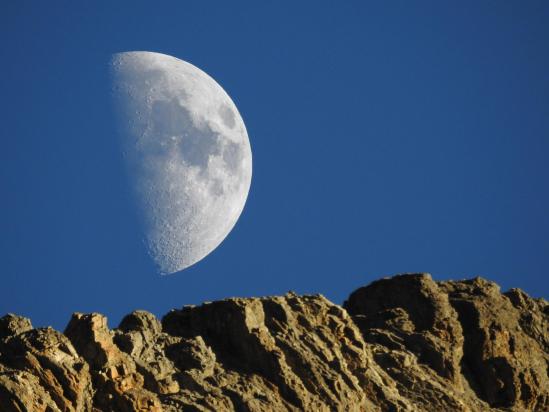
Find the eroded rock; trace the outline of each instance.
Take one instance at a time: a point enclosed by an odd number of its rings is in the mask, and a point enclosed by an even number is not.
[[[107,410],[113,409],[121,412],[132,411],[145,411],[158,412],[162,410],[157,395],[144,388],[144,378],[136,369],[135,361],[127,354],[120,350],[113,340],[113,333],[108,329],[106,317],[97,313],[87,314],[75,313],[66,328],[65,333],[81,356],[87,361],[90,366],[95,391],[94,402],[100,408]]]
[[[104,315],[74,313],[63,335],[49,328],[33,329],[30,320],[10,314],[0,318],[0,411],[13,411],[257,411],[542,411],[549,410],[548,351],[549,306],[545,300],[532,298],[516,288],[502,295],[497,285],[479,278],[466,281],[435,282],[428,274],[412,274],[383,279],[354,291],[341,308],[320,295],[300,296],[293,293],[275,297],[241,299],[236,298],[173,310],[160,321],[147,311],[135,311],[126,316],[117,328],[110,330]]]
[[[500,293],[499,287],[494,283],[478,277],[469,281],[455,282],[441,282],[441,288],[448,294],[450,302],[457,312],[462,325],[464,337],[462,367],[463,373],[478,397],[484,400],[492,407],[515,407],[530,410],[549,410],[549,380],[548,373],[549,357],[544,347],[548,337],[548,329],[535,331],[547,324],[547,315],[538,307],[514,306],[510,298]],[[539,323],[525,321],[529,317],[538,319]],[[528,302],[529,298],[523,293],[523,302]],[[511,298],[517,295],[511,291]],[[530,330],[531,335],[524,330]]]
[[[13,335],[2,341],[0,361],[7,369],[0,373],[0,385],[13,396],[21,389],[23,405],[32,405],[39,410],[42,398],[45,409],[52,408],[49,399],[55,404],[57,409],[63,411],[83,411],[91,409],[92,388],[88,364],[79,356],[69,340],[66,336],[50,328],[30,329],[24,332]]]
[[[12,336],[14,336],[32,329],[32,325],[30,319],[9,313],[4,316],[0,319],[0,340],[4,340]]]

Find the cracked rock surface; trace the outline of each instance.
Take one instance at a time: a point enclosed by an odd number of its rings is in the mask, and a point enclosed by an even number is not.
[[[299,296],[291,292],[283,296],[259,298],[235,298],[172,310],[160,320],[150,313],[139,310],[126,315],[116,329],[108,329],[106,316],[95,313],[74,313],[63,333],[47,328],[33,328],[29,319],[10,314],[0,318],[0,411],[76,411],[104,412],[111,411],[481,411],[549,411],[549,304],[543,299],[534,299],[516,288],[502,294],[496,284],[480,278],[468,280],[436,282],[427,274],[406,274],[382,279],[354,291],[341,307],[318,295]]]

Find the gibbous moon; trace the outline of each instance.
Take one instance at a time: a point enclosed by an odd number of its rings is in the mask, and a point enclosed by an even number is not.
[[[186,268],[201,260],[218,246],[233,228],[243,209],[250,187],[252,171],[252,158],[250,144],[244,123],[234,103],[220,85],[204,72],[191,64],[168,55],[150,52],[124,52],[113,56],[112,63],[115,101],[121,120],[120,136],[128,169],[142,213],[149,252],[163,274],[170,274]]]

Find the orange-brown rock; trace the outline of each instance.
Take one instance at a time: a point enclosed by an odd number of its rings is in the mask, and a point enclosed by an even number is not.
[[[108,329],[106,318],[99,314],[74,314],[63,335],[50,328],[33,329],[29,320],[15,315],[7,315],[0,319],[0,411],[319,411],[549,411],[549,306],[544,299],[534,299],[515,288],[502,295],[497,285],[479,278],[466,281],[435,282],[425,273],[382,279],[353,292],[341,308],[320,295],[300,296],[293,293],[278,297],[230,299],[172,310],[161,321],[146,311],[136,311],[126,316],[115,330]]]
[[[0,324],[16,324],[24,327],[6,328],[9,332],[5,333],[0,345],[0,410],[5,411],[43,411],[87,411],[91,409],[92,401],[91,397],[92,389],[88,364],[79,356],[69,340],[66,336],[50,328],[31,329],[30,321],[11,315],[7,315],[0,320]]]
[[[156,394],[144,388],[144,378],[136,369],[135,361],[127,354],[120,350],[118,346],[113,342],[113,332],[108,329],[106,317],[97,313],[88,314],[74,313],[64,333],[71,341],[78,352],[90,366],[90,370],[95,392],[93,402],[97,409],[104,410],[114,410],[122,412],[131,411],[145,411],[158,412],[162,410],[160,403]]]

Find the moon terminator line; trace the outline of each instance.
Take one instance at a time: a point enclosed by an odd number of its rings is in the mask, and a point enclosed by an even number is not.
[[[149,252],[163,274],[174,273],[193,265],[214,250],[232,230],[242,211],[250,188],[252,171],[252,158],[250,145],[244,122],[230,97],[210,76],[191,64],[171,56],[150,52],[125,52],[114,55],[112,62],[115,100],[122,123],[120,135],[130,178],[141,209]]]

